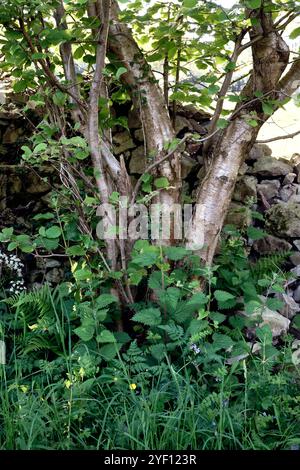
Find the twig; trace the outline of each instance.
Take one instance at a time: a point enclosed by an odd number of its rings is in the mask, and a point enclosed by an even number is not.
[[[193,135],[189,133],[184,136],[178,143],[174,149],[158,160],[157,160],[147,167],[145,171],[141,177],[138,180],[133,191],[131,202],[131,205],[133,205],[135,201],[138,192],[143,181],[143,176],[147,173],[148,173],[168,159],[173,156],[173,154],[177,151],[178,147],[182,145],[184,143],[189,139],[190,139],[196,142],[203,142],[207,141],[215,135],[221,129],[216,129],[214,132],[207,136],[203,138],[199,139],[195,139]]]
[[[272,138],[264,140],[257,140],[256,143],[261,144],[268,143],[280,140],[291,139],[295,137],[300,134],[300,130],[297,131],[293,133],[282,136],[279,136]]]

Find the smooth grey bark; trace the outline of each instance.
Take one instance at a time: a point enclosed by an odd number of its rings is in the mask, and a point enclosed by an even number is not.
[[[240,166],[243,162],[245,157],[255,142],[259,130],[269,117],[263,113],[261,100],[257,100],[255,92],[259,91],[269,99],[278,99],[279,82],[282,75],[287,66],[289,58],[289,49],[279,33],[274,27],[272,15],[262,9],[249,11],[249,17],[257,19],[257,26],[253,26],[250,36],[252,40],[260,36],[259,40],[253,42],[252,48],[253,62],[253,72],[242,93],[247,99],[242,105],[237,105],[228,126],[218,137],[213,143],[211,164],[197,194],[197,203],[201,209],[201,214],[195,212],[189,228],[187,239],[188,247],[197,239],[204,247],[198,252],[205,262],[211,265],[219,237],[229,206]],[[248,123],[253,117],[255,111],[257,118],[257,126],[253,127]],[[286,82],[290,83],[289,77]]]
[[[153,160],[159,160],[163,154],[165,144],[172,141],[175,137],[175,133],[170,118],[163,93],[151,69],[146,61],[144,56],[134,39],[131,30],[123,23],[119,19],[120,10],[116,1],[112,0],[112,19],[109,30],[109,38],[108,43],[109,49],[126,68],[127,72],[122,75],[122,80],[128,87],[135,106],[139,111],[142,123],[148,157],[153,155]],[[155,169],[158,176],[162,176],[167,178],[169,182],[169,188],[160,191],[158,201],[169,206],[180,201],[181,173],[180,156],[178,152],[175,152],[169,161],[165,161]],[[171,244],[173,242],[171,234]]]

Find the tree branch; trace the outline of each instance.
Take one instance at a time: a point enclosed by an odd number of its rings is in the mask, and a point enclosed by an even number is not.
[[[272,138],[264,140],[257,140],[256,143],[259,144],[265,144],[276,141],[281,140],[289,139],[293,139],[295,137],[300,134],[300,130],[297,131],[293,133],[282,136],[279,136]]]

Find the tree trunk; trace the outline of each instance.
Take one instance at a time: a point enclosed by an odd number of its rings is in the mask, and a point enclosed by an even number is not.
[[[162,91],[155,78],[141,51],[133,38],[132,33],[128,27],[118,19],[120,11],[116,1],[112,0],[112,20],[109,33],[109,49],[126,68],[129,71],[121,76],[122,80],[129,88],[134,105],[140,114],[145,138],[145,143],[148,157],[154,154],[154,159],[160,159],[163,154],[165,144],[172,141],[175,137],[175,132],[172,125],[169,114]],[[159,202],[169,206],[180,201],[181,175],[180,156],[178,152],[175,152],[170,161],[165,161],[155,169],[159,175],[167,178],[169,182],[169,188],[160,191],[159,198]]]
[[[262,38],[252,44],[253,63],[253,72],[241,95],[246,96],[246,101],[236,107],[228,126],[212,144],[212,161],[205,177],[198,191],[197,197],[198,211],[196,209],[190,225],[187,237],[188,247],[197,242],[204,247],[198,252],[207,264],[211,264],[214,255],[218,240],[229,206],[236,181],[239,169],[249,151],[255,142],[259,130],[270,116],[264,114],[261,99],[257,98],[255,92],[260,92],[269,100],[278,98],[279,81],[288,63],[289,55],[288,47],[274,27],[271,14],[265,13],[262,9],[249,11],[249,16],[256,18],[259,24],[252,29],[251,39],[257,38],[258,34]],[[256,127],[252,127],[249,123],[256,115],[257,123]]]

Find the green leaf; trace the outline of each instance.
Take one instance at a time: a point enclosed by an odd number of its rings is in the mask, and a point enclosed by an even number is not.
[[[269,309],[274,311],[279,310],[284,306],[284,303],[280,300],[276,298],[268,298],[266,302],[266,305]]]
[[[256,127],[258,126],[258,122],[254,119],[250,119],[248,120],[247,121],[247,122],[250,126],[255,128]]]
[[[10,228],[3,228],[1,233],[0,234],[0,241],[5,242],[9,241],[13,235],[14,229],[13,227],[8,227]]]
[[[250,226],[249,228],[248,226],[247,233],[248,237],[253,240],[259,240],[265,238],[268,234],[264,231],[260,229]]]
[[[81,339],[84,341],[89,341],[93,338],[95,329],[94,325],[89,321],[90,322],[84,323],[79,327],[75,329],[74,330],[75,334]]]
[[[132,320],[143,324],[149,326],[157,326],[161,324],[161,313],[159,309],[157,308],[149,308],[141,310],[132,317]]]
[[[78,281],[82,281],[87,280],[92,278],[92,272],[88,269],[80,269],[74,272],[74,278]]]
[[[268,115],[269,116],[273,114],[274,110],[273,105],[269,104],[270,103],[263,102],[262,105],[263,110],[264,114]]]
[[[54,214],[47,212],[48,213],[43,213],[35,215],[33,218],[33,220],[38,220],[36,221],[43,220],[50,220],[54,218]]]
[[[162,310],[166,310],[169,314],[174,312],[176,308],[181,295],[180,289],[179,289],[175,287],[171,287],[166,290],[161,292],[160,292],[159,296],[160,304]]]
[[[197,0],[183,0],[183,6],[186,8],[194,8],[197,4]]]
[[[13,85],[13,90],[17,93],[21,93],[25,91],[26,90],[28,85],[28,81],[26,80],[21,80],[17,82]]]
[[[119,67],[117,71],[115,76],[117,80],[125,73],[129,72],[128,71],[125,67]]]
[[[228,127],[229,123],[229,121],[225,119],[221,118],[219,120],[218,118],[217,124],[217,128],[220,129],[224,129]]]
[[[95,299],[98,308],[103,308],[113,303],[119,302],[118,301],[117,297],[114,296],[110,294],[101,294],[100,296]]]
[[[67,98],[66,94],[59,90],[55,92],[52,98],[54,103],[54,104],[60,107],[64,106],[66,102]]]
[[[46,237],[51,239],[58,238],[61,234],[62,233],[60,227],[58,226],[53,226],[49,228],[47,228],[45,233]]]
[[[11,242],[10,244],[9,242],[8,248],[7,246],[8,251],[12,251],[16,249],[18,247],[18,243],[16,242]]]
[[[66,249],[66,254],[70,256],[84,256],[86,254],[86,250],[82,247],[79,245],[75,245]]]
[[[35,147],[34,148],[33,153],[36,154],[43,152],[47,149],[47,144],[45,143],[41,143],[39,144]]]
[[[257,9],[261,7],[262,1],[263,0],[246,0],[245,2],[246,6],[250,9]]]
[[[256,329],[256,334],[260,342],[267,344],[272,344],[272,331],[269,325],[264,325]]]
[[[296,39],[299,35],[300,37],[300,27],[298,27],[292,31],[289,37],[291,38],[289,39]]]
[[[117,343],[111,343],[101,347],[99,350],[99,354],[107,361],[109,361],[115,358],[121,346]]]
[[[164,359],[166,352],[166,348],[164,344],[156,344],[149,347],[149,350],[151,354],[156,360],[160,362],[161,361]]]
[[[145,266],[148,267],[152,266],[157,262],[158,254],[157,250],[153,247],[149,247],[138,254],[133,256],[132,261],[136,264],[143,267]]]
[[[214,293],[214,295],[215,299],[219,302],[226,302],[226,301],[235,299],[235,296],[231,294],[228,292],[221,290],[216,290]]]
[[[156,188],[161,189],[170,187],[169,186],[169,182],[167,178],[166,177],[162,177],[154,180],[154,184]]]
[[[97,334],[96,341],[99,343],[115,343],[116,341],[116,339],[113,334],[108,330],[103,330],[103,332],[102,330],[98,336]]]
[[[180,260],[189,255],[191,253],[186,248],[182,247],[165,247],[164,250],[165,254],[169,260],[176,261]]]
[[[234,345],[234,343],[232,339],[227,335],[216,333],[213,336],[213,345],[217,350],[220,349],[228,349]]]

